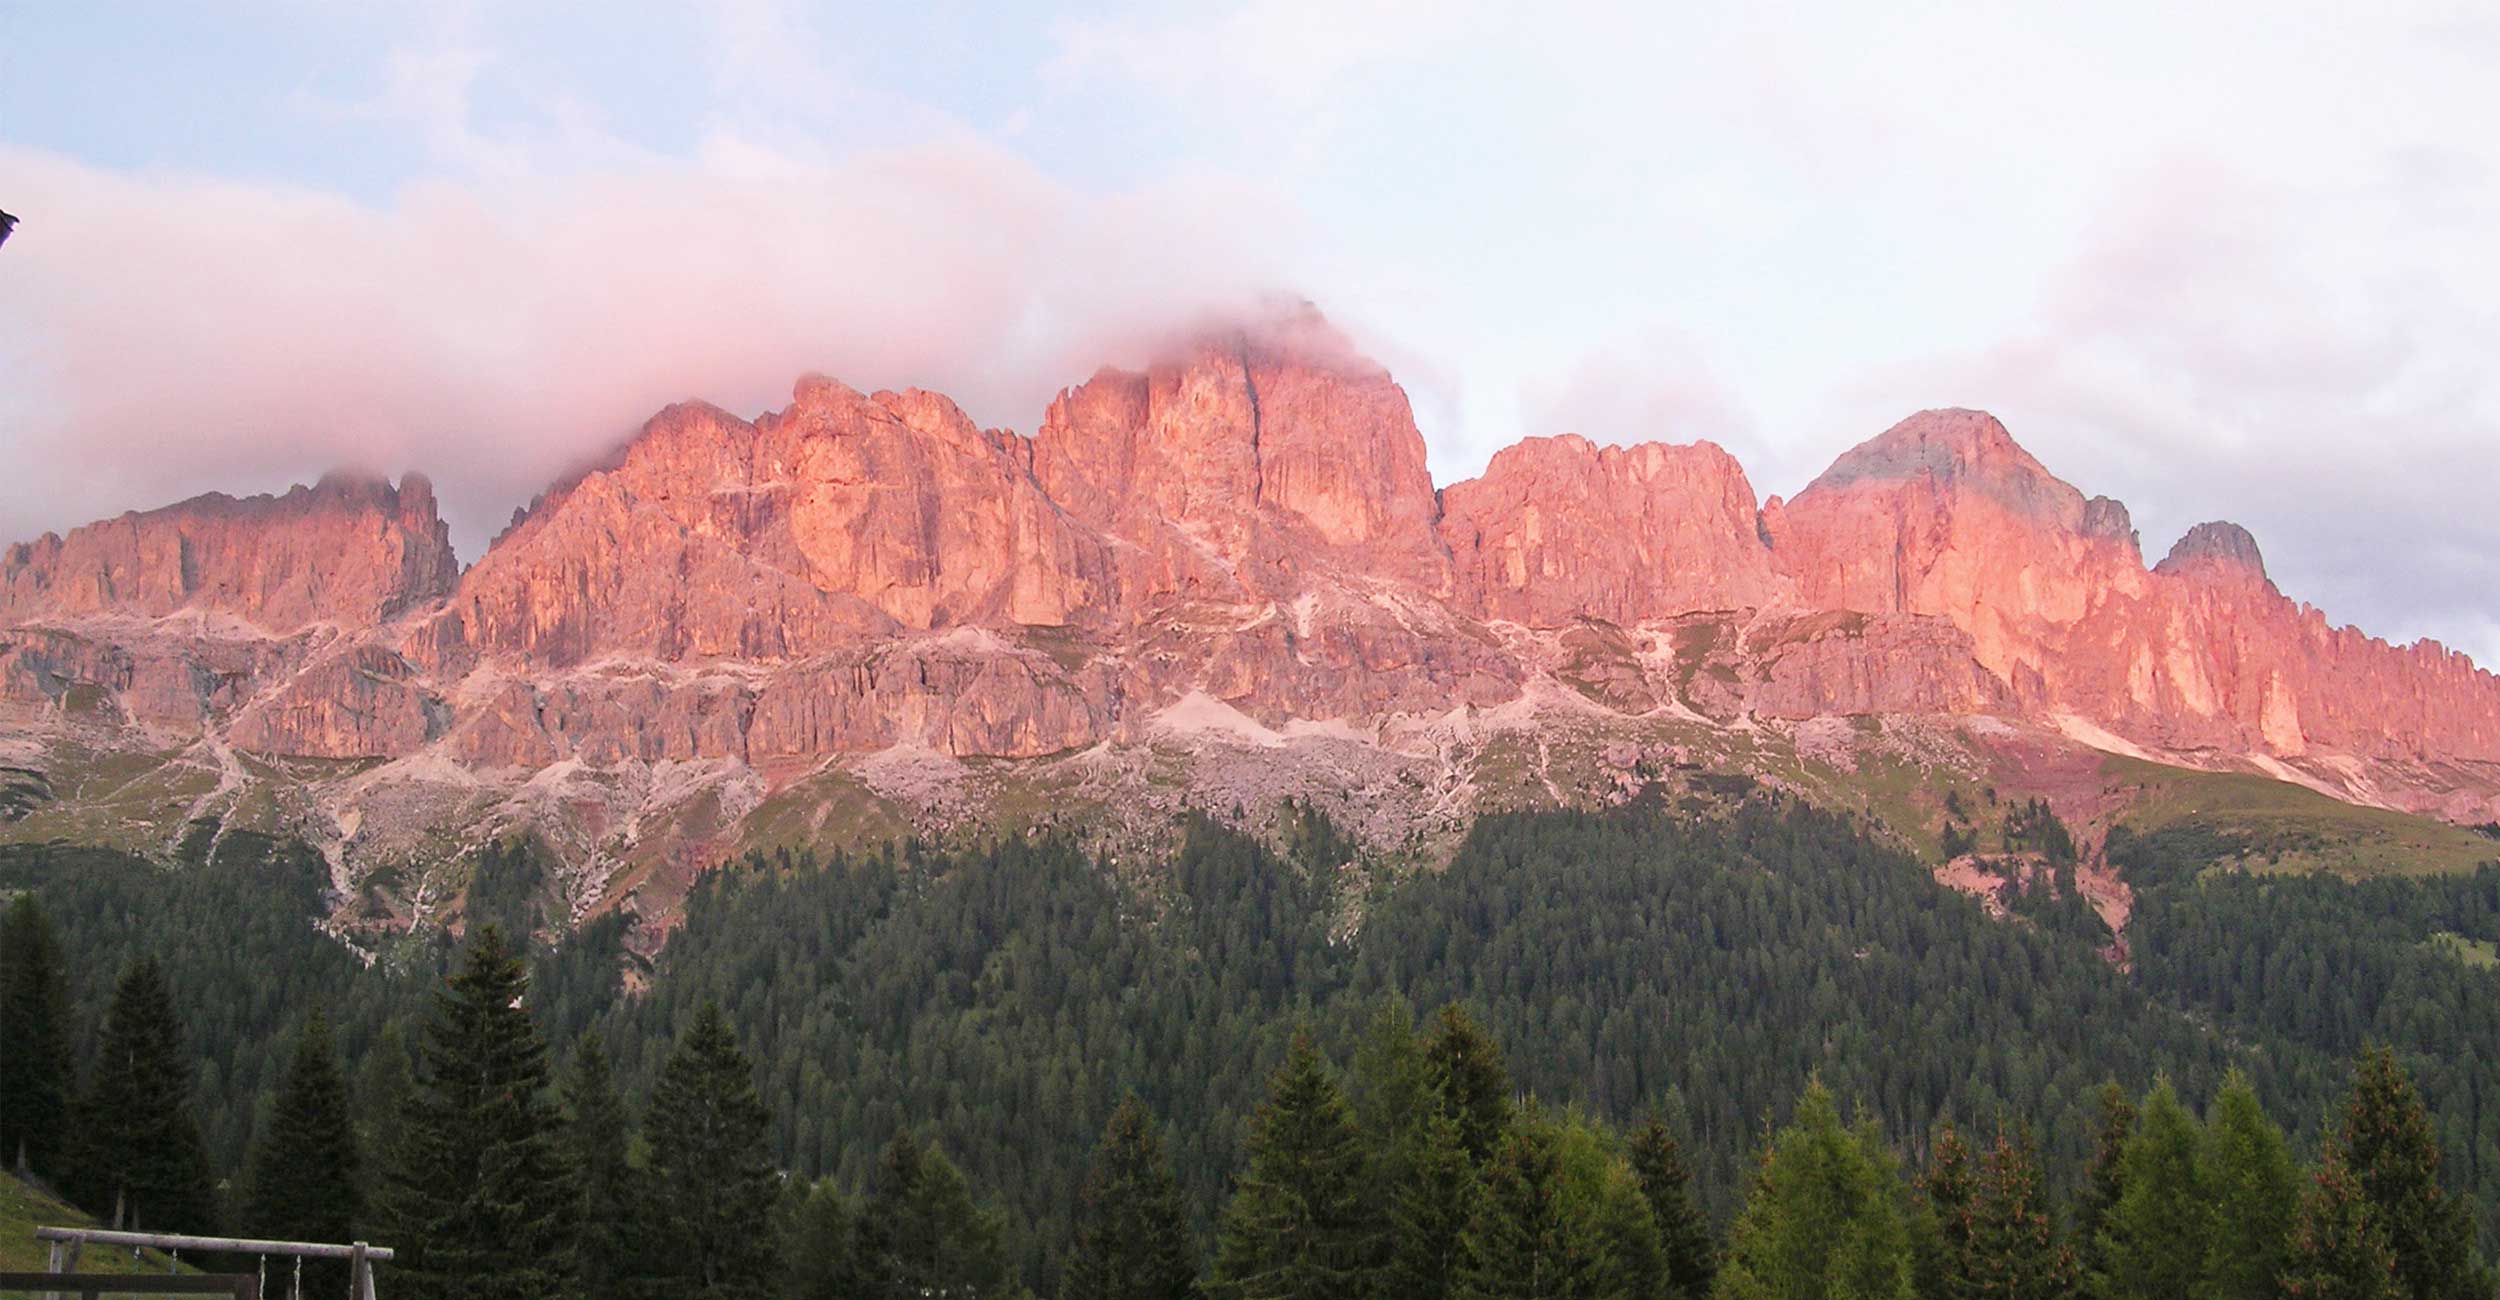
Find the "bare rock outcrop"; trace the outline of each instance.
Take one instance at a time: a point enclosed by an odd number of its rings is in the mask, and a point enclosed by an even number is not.
[[[1292,597],[1317,573],[1333,571],[1387,579],[1436,596],[1448,590],[1447,563],[1435,525],[1438,512],[1422,439],[1403,391],[1378,366],[1354,357],[1309,321],[1291,330],[1211,336],[1143,372],[1105,370],[1054,400],[1033,442],[1034,474],[1049,496],[1086,524],[1123,545],[1121,596],[1130,609],[1148,609],[1180,597],[1235,601]]]
[[[862,394],[828,379],[801,380],[791,406],[751,424],[703,403],[674,406],[653,420],[608,467],[592,470],[534,505],[464,578],[417,651],[445,667],[496,659],[564,668],[609,655],[673,662],[731,660],[771,663],[807,658],[892,633],[989,620],[1048,625],[1070,621],[1110,588],[1107,549],[1040,492],[1020,439],[977,429],[949,400],[922,392]]]
[[[155,510],[131,513],[10,547],[0,565],[0,626],[110,613],[157,619],[182,612],[229,616],[271,635],[286,635],[318,623],[360,629],[441,600],[460,573],[427,479],[412,473],[398,484],[338,474],[278,496],[236,498],[215,492]]]
[[[1551,628],[1582,618],[1600,618],[1626,626],[1694,611],[1752,609],[1770,603],[1786,588],[1757,529],[1758,502],[1741,466],[1714,443],[1599,447],[1576,435],[1524,440],[1496,454],[1482,476],[1445,489],[1442,534],[1451,549],[1461,603],[1480,616]]]
[[[2327,752],[2377,760],[2500,760],[2500,680],[2433,643],[2398,649],[2349,628],[2330,628],[2320,612],[2286,598],[2268,579],[2255,540],[2235,524],[2207,522],[2190,531],[2157,568],[2146,570],[2122,505],[2083,495],[2049,474],[1990,417],[1972,411],[1928,411],[1845,455],[1793,501],[1764,510],[1776,561],[1808,607],[1943,618],[1969,635],[1976,660],[2004,684],[2016,712],[2077,717],[2153,748],[2297,757]]]
[[[2148,570],[2127,508],[2061,482],[1981,411],[1923,411],[1849,452],[1792,500],[1760,503],[1736,460],[1712,444],[1602,447],[1577,436],[1529,439],[1494,456],[1483,475],[1436,494],[1405,391],[1308,312],[1197,336],[1141,370],[1106,370],[1056,396],[1032,437],[978,427],[946,397],[800,379],[788,407],[748,420],[699,402],[668,407],[605,460],[550,488],[463,574],[425,484],[332,477],[277,497],[204,497],[11,548],[0,567],[0,726],[165,751],[205,739],[257,757],[421,760],[452,788],[483,772],[503,781],[692,764],[764,788],[868,751],[1021,760],[1152,741],[1178,702],[1272,740],[1299,726],[1344,739],[1515,704],[1498,725],[1530,725],[1546,705],[1741,729],[1844,715],[1998,715],[2186,757],[2309,763],[2366,794],[2377,772],[2442,798],[2433,774],[2500,761],[2500,680],[2435,644],[2389,647],[2284,596],[2244,529],[2204,523]],[[2473,815],[2500,791],[2462,778],[2442,807]]]

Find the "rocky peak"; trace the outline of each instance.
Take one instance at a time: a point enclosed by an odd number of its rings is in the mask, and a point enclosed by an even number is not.
[[[1629,718],[1678,705],[1729,726],[1853,713],[2012,713],[2178,753],[2500,760],[2500,682],[2432,646],[2399,652],[2296,606],[2265,583],[2256,544],[2230,524],[2193,529],[2152,576],[2125,506],[2061,483],[1982,411],[1923,411],[1846,454],[1794,500],[1762,503],[1736,460],[1711,444],[1603,446],[1577,435],[1527,439],[1436,495],[1406,393],[1312,312],[1302,311],[1194,334],[1139,370],[1107,369],[1057,397],[1032,439],[981,428],[941,394],[861,391],[820,375],[798,380],[787,408],[748,420],[699,401],[668,407],[612,453],[548,489],[465,575],[458,573],[427,482],[334,476],[275,498],[206,497],[13,548],[0,566],[0,707],[47,726],[103,696],[155,746],[211,726],[249,752],[352,758],[426,753],[491,773],[694,759],[771,782],[850,754],[914,745],[958,756],[1030,757],[1137,739],[1192,696],[1264,736],[1300,721],[1367,727],[1519,701],[1548,675]],[[194,611],[233,616],[148,629],[79,615],[159,616]],[[336,639],[295,634],[321,621],[378,629]]]
[[[2012,438],[2001,422],[1987,412],[1964,408],[1941,408],[1918,412],[1844,454],[1790,504],[1792,508],[1813,494],[1842,492],[1852,488],[1921,483],[1934,490],[1982,494],[2005,506],[2060,519],[2066,526],[2080,528],[2084,502],[2079,492],[2056,478]]]
[[[986,622],[1063,624],[1109,588],[1103,546],[1044,497],[1020,453],[980,430],[947,398],[918,390],[868,395],[820,375],[800,379],[789,406],[750,423],[703,403],[672,405],[609,462],[544,500],[466,576],[430,654],[506,656],[567,665],[607,653],[671,661],[803,657],[893,631]]]
[[[2123,542],[2140,553],[2140,541],[2132,523],[2131,513],[2123,503],[2107,496],[2095,496],[2087,500],[2080,527],[2085,536]]]
[[[1920,412],[1852,451],[1786,505],[1763,512],[1776,562],[1809,607],[1944,617],[1970,635],[1977,660],[1999,679],[2036,698],[2059,672],[2065,633],[2105,601],[2133,599],[2147,582],[2131,521],[2122,504],[2105,499],[2087,500],[2017,445],[1999,422],[1981,411],[1952,409]]]
[[[1715,443],[1600,447],[1577,434],[1526,439],[1495,454],[1484,475],[1444,490],[1441,532],[1450,549],[1462,602],[1480,615],[1547,627],[1590,616],[1624,624],[1700,610],[1760,607],[1781,587],[1758,532],[1756,497],[1740,465]]]
[[[1763,514],[1781,568],[1794,576],[1809,604],[1874,612],[1968,613],[2015,589],[2036,589],[2022,571],[2035,565],[2044,579],[2075,569],[2083,551],[2114,534],[2133,536],[2121,506],[2088,507],[2081,493],[2053,476],[1985,412],[1958,408],[1922,411],[1845,454],[1795,497]]]
[[[1076,518],[1156,558],[1136,575],[1131,594],[1140,599],[1183,593],[1271,596],[1285,594],[1309,565],[1353,565],[1437,591],[1446,587],[1446,567],[1434,531],[1437,509],[1422,440],[1403,389],[1313,315],[1202,332],[1141,372],[1107,369],[1054,400],[1031,444],[1034,475],[1048,496]]]
[[[2208,521],[2193,526],[2173,547],[2155,571],[2167,575],[2239,573],[2263,582],[2268,575],[2256,540],[2244,527],[2227,521]]]
[[[154,618],[190,611],[234,616],[282,636],[317,622],[362,629],[441,598],[457,579],[459,567],[427,479],[411,473],[398,485],[370,476],[335,473],[282,494],[238,498],[214,492],[155,510],[131,513],[12,547],[0,565],[0,611],[10,623],[48,617],[115,614]]]

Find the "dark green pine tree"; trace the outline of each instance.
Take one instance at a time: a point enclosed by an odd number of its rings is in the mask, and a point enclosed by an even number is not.
[[[575,1188],[564,1158],[560,1116],[551,1097],[547,1048],[523,1001],[527,983],[522,962],[495,927],[487,926],[469,944],[459,970],[438,992],[416,1048],[412,1087],[388,1153],[380,1206],[397,1256],[390,1268],[393,1295],[423,1300],[547,1300],[574,1294]]]
[[[1601,1294],[1602,1263],[1592,1225],[1570,1204],[1553,1130],[1538,1114],[1519,1115],[1484,1169],[1475,1212],[1467,1228],[1455,1295],[1463,1300],[1591,1300]]]
[[[1479,1188],[1477,1170],[1461,1145],[1454,1117],[1434,1112],[1427,1117],[1405,1181],[1395,1189],[1390,1211],[1388,1261],[1373,1292],[1378,1300],[1444,1300],[1454,1292],[1464,1252],[1463,1238],[1477,1207]]]
[[[796,1183],[784,1199],[779,1225],[784,1276],[782,1293],[786,1300],[851,1300],[857,1280],[850,1253],[855,1229],[853,1209],[831,1178],[802,1189]]]
[[[1667,1294],[1667,1272],[1663,1247],[1655,1217],[1615,1134],[1577,1114],[1564,1116],[1555,1127],[1564,1183],[1566,1212],[1586,1241],[1596,1269],[1594,1294],[1604,1300],[1653,1300]]]
[[[20,895],[0,920],[0,1166],[24,1173],[56,1178],[64,1172],[60,1156],[74,1090],[67,995],[63,981],[60,948],[50,922],[31,895]]]
[[[363,1218],[363,1164],[348,1092],[326,1016],[316,1009],[307,1019],[262,1130],[248,1156],[241,1227],[244,1234],[263,1239],[342,1244],[356,1241]],[[345,1295],[349,1282],[346,1264],[335,1260],[308,1260],[302,1267],[305,1295]]]
[[[642,1172],[631,1164],[632,1120],[615,1084],[603,1038],[594,1030],[580,1040],[563,1086],[564,1143],[580,1194],[577,1216],[575,1252],[582,1291],[588,1296],[617,1295],[631,1280],[641,1276],[647,1237],[648,1206]]]
[[[2394,1255],[2401,1294],[2409,1300],[2478,1300],[2485,1295],[2472,1254],[2471,1207],[2440,1185],[2441,1152],[2435,1131],[2417,1092],[2388,1047],[2375,1045],[2363,1054],[2330,1156],[2349,1169]]]
[[[1912,1243],[1903,1212],[1903,1191],[1895,1161],[1868,1130],[1843,1126],[1833,1097],[1819,1082],[1809,1083],[1790,1125],[1771,1136],[1730,1236],[1714,1295],[1734,1300],[1819,1300],[1845,1296],[1856,1300],[1912,1300]]]
[[[1306,1033],[1297,1033],[1253,1121],[1247,1141],[1248,1166],[1226,1207],[1209,1292],[1226,1300],[1327,1300],[1361,1294],[1376,1264],[1379,1209],[1366,1201],[1363,1153],[1347,1102]]]
[[[755,1088],[753,1064],[741,1049],[716,1003],[705,1002],[660,1071],[647,1120],[652,1248],[642,1263],[651,1293],[711,1300],[757,1300],[769,1292],[775,1262],[768,1227],[778,1193],[778,1176],[766,1152],[769,1115]]]
[[[1367,1153],[1368,1197],[1374,1205],[1390,1206],[1411,1177],[1425,1140],[1424,1123],[1437,1109],[1430,1069],[1414,1026],[1411,1007],[1393,995],[1386,995],[1368,1024],[1356,1052],[1349,1092],[1353,1115]]]
[[[413,1066],[402,1021],[395,1019],[385,1022],[357,1067],[353,1092],[364,1149],[379,1156],[396,1148],[396,1135],[408,1110],[407,1104],[414,1091]]]
[[[2280,1291],[2292,1300],[2402,1300],[2404,1294],[2386,1232],[2374,1221],[2370,1204],[2351,1171],[2332,1155],[2301,1196],[2287,1249]]]
[[[1962,1270],[1952,1295],[1990,1300],[2074,1300],[2081,1292],[2081,1279],[2073,1252],[2059,1237],[2056,1222],[2045,1197],[2036,1148],[2028,1132],[2001,1129],[1981,1164],[1974,1188]]]
[[[1058,1292],[1059,1300],[1185,1300],[1196,1295],[1196,1260],[1186,1212],[1153,1118],[1135,1094],[1128,1095],[1114,1111],[1099,1140],[1092,1165],[1078,1193],[1075,1242],[1065,1264]]]
[[[2201,1162],[2205,1186],[2213,1202],[2213,1230],[2205,1265],[2211,1300],[2273,1300],[2277,1295],[2300,1193],[2298,1173],[2283,1134],[2266,1115],[2248,1079],[2234,1069],[2209,1110]]]
[[[203,1142],[191,1107],[192,1059],[185,1047],[166,980],[153,958],[141,957],[123,973],[107,1011],[88,1088],[78,1104],[74,1121],[79,1143],[72,1183],[88,1209],[123,1228],[192,1233],[216,1231],[215,1191]]]
[[[1462,1147],[1479,1166],[1489,1159],[1508,1128],[1511,1108],[1509,1078],[1499,1045],[1476,1024],[1464,1008],[1454,1003],[1441,1008],[1424,1052],[1427,1072],[1439,1100],[1440,1109],[1457,1122]]]
[[[2102,1249],[2102,1230],[2124,1191],[2123,1154],[2136,1122],[2136,1108],[2115,1080],[2104,1083],[2099,1090],[2100,1122],[2092,1156],[2073,1207],[2074,1231],[2080,1273],[2088,1281],[2106,1274],[2108,1263]]]
[[[2106,1272],[2094,1281],[2105,1300],[2170,1300],[2202,1294],[2213,1207],[2199,1167],[2200,1131],[2166,1078],[2159,1081],[2143,1103],[2138,1130],[2127,1142],[2121,1161],[2122,1192],[2101,1230]]]
[[[1002,1244],[1000,1217],[977,1206],[961,1173],[941,1152],[925,1147],[908,1130],[897,1133],[882,1153],[875,1184],[855,1220],[850,1262],[851,1280],[842,1295],[857,1300],[914,1300],[934,1296],[992,1297],[1009,1294],[1011,1275]]]
[[[880,1155],[877,1175],[852,1222],[853,1239],[847,1262],[852,1272],[843,1294],[874,1300],[918,1295],[929,1288],[943,1251],[937,1240],[943,1227],[925,1222],[923,1187],[927,1156],[915,1135],[906,1127],[896,1132]]]
[[[1667,1277],[1666,1295],[1672,1300],[1701,1300],[1711,1292],[1717,1270],[1716,1246],[1708,1220],[1694,1198],[1691,1177],[1675,1134],[1663,1116],[1654,1112],[1629,1141],[1628,1159],[1658,1227],[1665,1258]]]
[[[1919,1189],[1925,1201],[1925,1221],[1917,1226],[1914,1268],[1918,1291],[1922,1296],[1945,1297],[1966,1294],[1973,1275],[1972,1247],[1979,1176],[1965,1140],[1950,1122],[1941,1124],[1932,1139],[1928,1165],[1919,1178]]]

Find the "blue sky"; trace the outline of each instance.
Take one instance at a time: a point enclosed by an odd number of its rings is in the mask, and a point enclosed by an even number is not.
[[[984,422],[1030,430],[1051,391],[1209,311],[1273,291],[1308,295],[1407,383],[1444,483],[1520,435],[1574,430],[1604,441],[1716,439],[1739,453],[1763,494],[1793,492],[1841,450],[1922,405],[1984,405],[2070,482],[2130,503],[2152,558],[2200,518],[2250,525],[2286,591],[2389,637],[2433,636],[2500,658],[2500,471],[2499,307],[2488,232],[2500,228],[2500,30],[2483,4],[1711,4],[1539,7],[1349,0],[1174,6],[312,3],[237,4],[0,3],[0,204],[26,221],[0,256],[0,440],[23,470],[0,487],[0,529],[15,537],[206,488],[265,491],[337,463],[435,476],[468,555],[535,486],[676,397],[705,396],[747,413],[779,402],[799,370],[951,392]]]

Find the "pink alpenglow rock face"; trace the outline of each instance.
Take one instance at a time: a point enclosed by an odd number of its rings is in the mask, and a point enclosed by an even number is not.
[[[2267,580],[2255,540],[2235,524],[2208,523],[2191,530],[2155,570],[2146,571],[2123,507],[2102,497],[2087,500],[2020,449],[1992,417],[1970,411],[1933,411],[1913,417],[1845,456],[1790,503],[1773,502],[1764,514],[1776,561],[1808,606],[1939,617],[1966,632],[1977,660],[2010,690],[2018,710],[2040,716],[2073,715],[2151,747],[2296,757],[2322,752],[2391,761],[2500,760],[2500,680],[2432,643],[2401,650],[2347,628],[2330,630],[2318,611],[2291,602]]]
[[[398,485],[337,474],[279,496],[232,497],[213,493],[151,511],[131,513],[11,547],[0,564],[0,622],[17,625],[53,618],[112,613],[154,618],[185,612],[231,616],[278,636],[320,623],[360,629],[440,601],[460,572],[427,479],[410,473]]]
[[[1377,366],[1354,357],[1321,328],[1305,320],[1292,329],[1203,339],[1143,373],[1106,370],[1054,400],[1033,443],[1032,464],[1041,487],[1072,516],[1123,545],[1122,596],[1133,609],[1178,596],[1235,599],[1288,596],[1313,572],[1330,569],[1392,578],[1436,595],[1446,590],[1448,565],[1434,526],[1438,513],[1422,440],[1404,392]]]
[[[2261,583],[2266,581],[2266,570],[2256,540],[2241,526],[2223,520],[2197,524],[2177,542],[2155,571],[2166,575],[2213,574],[2232,574]]]
[[[1981,411],[1923,411],[1849,452],[1792,500],[1760,503],[1735,459],[1711,444],[1602,447],[1576,435],[1531,438],[1494,456],[1483,475],[1436,493],[1406,393],[1311,313],[1199,334],[1141,370],[1104,370],[1051,401],[1033,437],[978,428],[946,397],[800,379],[788,408],[747,420],[699,402],[669,407],[602,463],[550,488],[463,574],[424,483],[333,478],[271,498],[204,497],[11,548],[0,574],[0,723],[30,735],[68,719],[169,744],[208,737],[248,754],[337,758],[432,756],[482,772],[703,760],[781,779],[839,755],[915,745],[958,757],[1032,758],[1149,737],[1167,709],[1275,733],[1304,721],[1342,735],[1510,704],[1565,679],[1594,707],[1743,726],[1843,714],[1992,714],[2097,730],[2154,751],[2394,765],[2500,763],[2500,681],[2439,646],[2390,647],[2295,603],[2268,582],[2255,541],[2232,524],[2201,524],[2149,570],[2125,507],[2062,483]]]
[[[1029,447],[1013,435],[980,431],[947,399],[920,391],[864,395],[826,378],[801,380],[791,407],[749,423],[702,403],[665,410],[605,468],[594,469],[535,504],[460,582],[426,651],[438,664],[465,664],[471,656],[567,667],[609,654],[673,662],[719,660],[777,662],[810,657],[885,634],[988,621],[1058,626],[1093,606],[1110,589],[1107,548],[1046,498],[1031,476]]]
[[[1444,494],[1443,535],[1450,546],[1462,601],[1480,616],[1547,628],[1595,617],[1626,626],[1691,611],[1757,609],[1788,590],[1759,534],[1756,497],[1742,469],[1727,452],[1710,443],[1601,448],[1576,435],[1525,440],[1496,454],[1482,477],[1453,485]]]
[[[1981,411],[1941,410],[1919,413],[1846,454],[1793,500],[1765,511],[1777,567],[1796,583],[1799,599],[1809,607],[1945,617],[1970,634],[1980,663],[2021,693],[2052,671],[2058,631],[2084,617],[2100,601],[2131,598],[2145,586],[2141,560],[2122,506],[2089,502],[2016,445],[2000,423]]]

